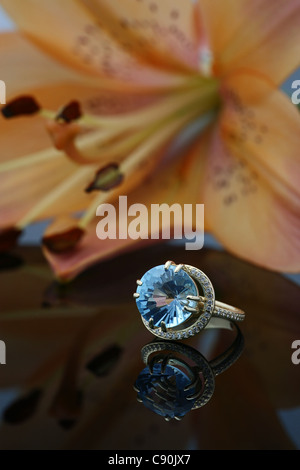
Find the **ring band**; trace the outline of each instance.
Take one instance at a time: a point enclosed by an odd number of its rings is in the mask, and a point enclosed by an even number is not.
[[[206,405],[213,395],[215,388],[215,377],[229,368],[241,356],[244,345],[244,338],[236,323],[221,320],[230,325],[230,329],[235,329],[235,338],[231,345],[224,352],[210,362],[196,349],[188,345],[174,341],[156,340],[144,346],[141,351],[142,359],[147,366],[139,375],[134,385],[137,395],[137,400],[156,413],[162,416],[168,421],[173,418],[180,420],[187,412],[197,409]]]
[[[208,326],[213,318],[221,318],[238,322],[243,321],[245,317],[243,310],[215,300],[215,295],[213,286],[207,275],[197,268],[184,264],[176,264],[172,261],[167,261],[164,265],[156,266],[145,273],[141,279],[137,280],[137,290],[133,295],[145,326],[151,333],[160,338],[176,340],[193,336]]]

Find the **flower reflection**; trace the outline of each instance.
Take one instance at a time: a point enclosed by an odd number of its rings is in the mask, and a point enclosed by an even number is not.
[[[77,375],[72,377],[68,374],[60,384],[52,401],[49,407],[48,412],[49,417],[54,418],[61,427],[65,429],[69,429],[76,425],[82,413],[86,392],[90,384],[92,379],[104,377],[110,374],[120,359],[123,350],[117,345],[112,345],[93,356],[84,366],[85,375],[83,374],[84,379],[78,380]],[[44,384],[40,384],[40,388],[34,388],[22,394],[16,399],[4,410],[3,417],[3,422],[12,425],[19,425],[34,417],[38,410],[42,400],[47,392],[47,380]]]
[[[231,346],[215,359],[209,362],[200,352],[186,344],[170,341],[154,341],[143,347],[141,353],[147,367],[141,372],[136,381],[134,387],[137,392],[137,399],[149,409],[162,416],[168,421],[173,418],[180,420],[190,411],[206,405],[213,395],[215,386],[215,376],[228,369],[240,356],[243,350],[244,342],[243,335],[236,324],[224,321],[224,327],[235,331],[236,337]]]
[[[198,253],[184,252],[179,248],[166,245],[157,246],[103,262],[90,268],[64,287],[63,292],[59,283],[54,283],[51,271],[38,248],[21,248],[16,254],[24,262],[8,263],[7,269],[0,270],[1,309],[0,314],[0,337],[7,345],[7,364],[0,367],[0,402],[2,406],[2,421],[0,425],[1,449],[33,449],[190,449],[190,445],[200,449],[293,449],[293,442],[278,418],[278,410],[299,408],[300,386],[298,368],[291,361],[291,341],[300,338],[299,317],[299,287],[283,277],[243,262],[223,252],[204,250]],[[167,258],[199,266],[213,281],[217,299],[227,297],[229,303],[243,306],[248,316],[241,326],[246,346],[242,354],[232,367],[217,376],[214,395],[207,405],[187,413],[181,421],[173,419],[169,422],[136,401],[136,392],[131,388],[143,368],[139,351],[153,339],[141,322],[132,297],[135,281],[139,274],[152,266],[160,264]],[[226,351],[233,331],[215,329],[189,338],[184,344],[199,351],[209,361]],[[13,390],[14,396],[4,410],[2,396]],[[209,351],[204,338],[213,334]],[[47,300],[47,307],[40,307]]]
[[[10,121],[1,123],[1,144],[3,159],[0,165],[1,234],[0,243],[4,249],[15,244],[23,230],[34,221],[50,217],[55,219],[43,236],[44,252],[56,274],[63,279],[70,279],[93,263],[131,248],[138,242],[131,240],[98,240],[95,231],[97,206],[108,201],[115,203],[119,194],[128,194],[131,203],[140,202],[148,207],[153,203],[204,203],[206,207],[206,230],[214,233],[228,250],[249,261],[276,270],[299,271],[299,187],[298,183],[300,118],[298,111],[278,87],[299,65],[298,53],[300,6],[298,0],[289,0],[282,5],[282,0],[232,0],[228,2],[167,0],[161,2],[124,0],[118,3],[105,0],[70,1],[0,0],[30,44],[17,33],[3,36],[2,71],[11,91],[10,101],[1,113]],[[148,229],[139,240],[148,238]]]

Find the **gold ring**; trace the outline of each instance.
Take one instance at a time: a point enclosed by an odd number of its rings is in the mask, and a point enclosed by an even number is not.
[[[219,318],[239,322],[244,320],[245,314],[243,310],[215,300],[215,295],[213,286],[207,275],[197,268],[184,264],[176,264],[172,261],[168,261],[163,265],[153,267],[137,280],[137,288],[134,297],[144,325],[151,333],[160,338],[176,340],[191,337],[207,327],[216,326]]]

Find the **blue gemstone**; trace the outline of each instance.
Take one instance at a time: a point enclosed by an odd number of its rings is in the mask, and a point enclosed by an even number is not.
[[[147,366],[139,375],[135,384],[138,390],[138,396],[142,401],[145,406],[161,416],[173,418],[177,417],[181,417],[191,410],[195,402],[195,399],[188,400],[187,397],[196,392],[194,387],[187,390],[184,388],[191,384],[191,379],[181,370],[173,366],[167,365],[163,373],[159,362],[153,366],[153,373],[151,374]]]
[[[156,327],[160,326],[161,321],[165,322],[167,328],[173,328],[184,322],[193,314],[183,308],[186,306],[196,308],[197,304],[195,301],[185,299],[189,295],[198,296],[199,294],[196,285],[190,276],[182,269],[176,273],[175,270],[176,266],[172,265],[166,270],[163,264],[153,268],[146,272],[141,279],[143,285],[137,286],[137,292],[139,296],[136,300],[137,306],[144,319],[148,321],[153,317],[153,323]]]

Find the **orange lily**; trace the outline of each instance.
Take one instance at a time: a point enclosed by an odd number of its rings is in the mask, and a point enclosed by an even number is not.
[[[1,123],[1,149],[0,178],[2,245],[8,246],[29,223],[42,218],[57,217],[44,236],[44,251],[56,274],[63,279],[70,279],[90,264],[132,247],[134,240],[99,240],[96,235],[96,207],[103,202],[115,203],[119,194],[129,194],[128,204],[139,202],[149,205],[156,202],[205,203],[205,230],[213,233],[229,251],[249,261],[274,270],[299,271],[299,206],[300,194],[298,185],[300,117],[297,109],[277,87],[300,65],[298,53],[300,6],[296,0],[286,2],[261,0],[230,0],[226,2],[206,0],[184,2],[167,0],[163,2],[123,0],[121,5],[106,0],[68,1],[64,2],[40,0],[0,0],[26,38],[17,34],[2,35],[0,46],[3,67],[1,78],[8,84],[9,99],[22,94],[23,100],[11,101],[4,110],[6,117],[34,112],[35,116]],[[113,171],[109,187],[103,186],[103,172]],[[64,217],[83,210],[84,214],[76,218]]]

